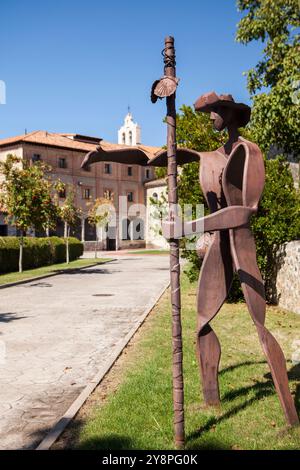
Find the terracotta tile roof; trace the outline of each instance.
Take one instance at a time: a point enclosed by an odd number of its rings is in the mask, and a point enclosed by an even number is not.
[[[161,179],[156,179],[149,181],[145,182],[144,185],[147,188],[159,187],[163,186],[167,186],[167,178],[159,178]]]
[[[95,150],[97,144],[95,144],[74,140],[67,136],[73,136],[77,134],[52,133],[45,131],[35,131],[30,133],[4,139],[0,139],[0,148],[14,144],[21,143],[28,143],[44,145],[56,147],[67,148],[71,150],[75,150],[85,152]],[[115,150],[127,147],[129,146],[111,143],[101,140],[101,147],[105,150]],[[138,147],[149,154],[153,155],[160,150],[160,148],[151,146],[139,145]]]

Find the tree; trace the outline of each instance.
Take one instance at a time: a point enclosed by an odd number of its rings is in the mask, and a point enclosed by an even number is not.
[[[149,222],[150,230],[156,235],[162,236],[162,222],[168,215],[168,203],[167,196],[163,193],[158,197],[150,197],[149,199],[151,210],[149,214]]]
[[[238,0],[237,4],[239,11],[245,14],[238,25],[236,38],[238,42],[245,44],[255,41],[261,41],[264,47],[263,56],[256,66],[247,72],[248,80],[248,89],[253,98],[253,105],[251,127],[254,138],[261,148],[267,153],[271,146],[281,150],[285,155],[289,154],[300,155],[300,37],[299,33],[300,19],[300,9],[299,0]]]
[[[23,257],[24,237],[29,229],[45,230],[54,225],[57,217],[57,205],[52,198],[52,191],[60,189],[61,182],[54,182],[45,174],[50,172],[50,167],[40,162],[30,166],[29,163],[13,155],[8,155],[6,161],[0,163],[0,171],[4,178],[0,186],[1,192],[0,199],[2,207],[6,214],[7,223],[15,225],[20,232],[19,243],[20,241],[19,266],[19,272],[23,271]]]
[[[75,202],[76,194],[72,185],[68,185],[66,189],[66,197],[65,201],[59,208],[59,215],[60,219],[64,222],[65,226],[65,230],[64,231],[65,235],[66,251],[66,263],[69,264],[69,244],[70,228],[78,223],[81,215],[81,209],[76,206]]]
[[[221,133],[214,131],[208,114],[202,113],[196,113],[191,107],[183,105],[180,110],[182,112],[177,116],[178,121],[177,140],[178,146],[190,148],[199,151],[206,151],[213,150],[221,146],[224,139],[225,132]],[[199,184],[199,162],[194,162],[183,166],[180,176],[179,199],[180,204],[190,203],[194,205],[199,204],[206,204],[204,197]]]
[[[97,198],[94,202],[89,204],[88,220],[91,225],[95,227],[96,233],[95,254],[95,258],[97,258],[97,245],[99,240],[98,229],[106,226],[109,221],[111,216],[112,200],[107,197]]]
[[[226,137],[226,132],[220,133],[214,131],[208,114],[202,113],[197,113],[189,106],[183,106],[180,108],[180,112],[177,117],[177,141],[179,146],[184,147],[191,148],[198,151],[205,151],[214,150],[222,145],[222,143]],[[204,213],[208,214],[208,208],[199,183],[199,162],[193,162],[183,166],[180,172],[180,176],[178,190],[179,203],[182,208],[186,204],[190,204],[193,208],[193,217],[195,217],[195,207],[200,204],[204,204]],[[189,264],[185,271],[188,275],[191,281],[198,277],[201,263],[195,250],[186,249],[186,240],[182,240],[181,244],[182,250],[182,256],[188,260]]]
[[[295,189],[293,179],[288,164],[282,156],[275,159],[266,161],[266,181],[263,195],[257,215],[252,219],[252,229],[255,237],[258,262],[261,271],[265,282],[266,295],[269,302],[276,303],[278,299],[275,284],[277,267],[280,262],[278,258],[278,251],[280,246],[286,242],[300,238],[300,193]]]

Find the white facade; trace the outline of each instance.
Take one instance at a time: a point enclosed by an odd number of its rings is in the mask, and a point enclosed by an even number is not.
[[[146,247],[150,248],[165,249],[169,249],[169,244],[165,238],[161,234],[161,221],[158,216],[158,210],[156,206],[150,200],[167,201],[167,187],[165,183],[158,181],[157,186],[155,180],[151,183],[146,184],[146,226],[145,235]],[[167,211],[167,203],[163,204],[163,211]]]
[[[168,249],[169,245],[165,238],[160,234],[161,230],[161,222],[157,216],[158,214],[158,210],[156,206],[151,203],[151,199],[156,199],[161,202],[167,196],[165,181],[159,180],[145,183],[145,202],[146,206],[145,229],[144,235],[145,237],[146,247],[151,248],[164,249]],[[133,121],[132,115],[129,111],[124,120],[124,124],[118,131],[118,144],[133,146],[141,144],[141,129],[139,125]]]
[[[141,129],[139,125],[133,121],[132,115],[129,111],[128,113],[125,117],[123,126],[118,130],[118,144],[128,145],[129,146],[133,146],[137,145],[141,143]]]

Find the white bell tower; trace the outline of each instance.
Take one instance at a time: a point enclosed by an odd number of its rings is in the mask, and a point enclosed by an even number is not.
[[[141,143],[141,129],[139,125],[133,121],[132,114],[131,115],[130,110],[128,107],[128,112],[126,116],[125,117],[123,126],[118,130],[118,144],[121,144],[131,146],[135,146]]]

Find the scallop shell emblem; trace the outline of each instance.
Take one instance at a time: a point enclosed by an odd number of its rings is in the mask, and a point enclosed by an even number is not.
[[[178,78],[164,76],[159,80],[155,81],[152,86],[151,93],[151,100],[154,104],[156,102],[158,98],[162,99],[166,97],[170,96],[175,93],[179,80]]]

